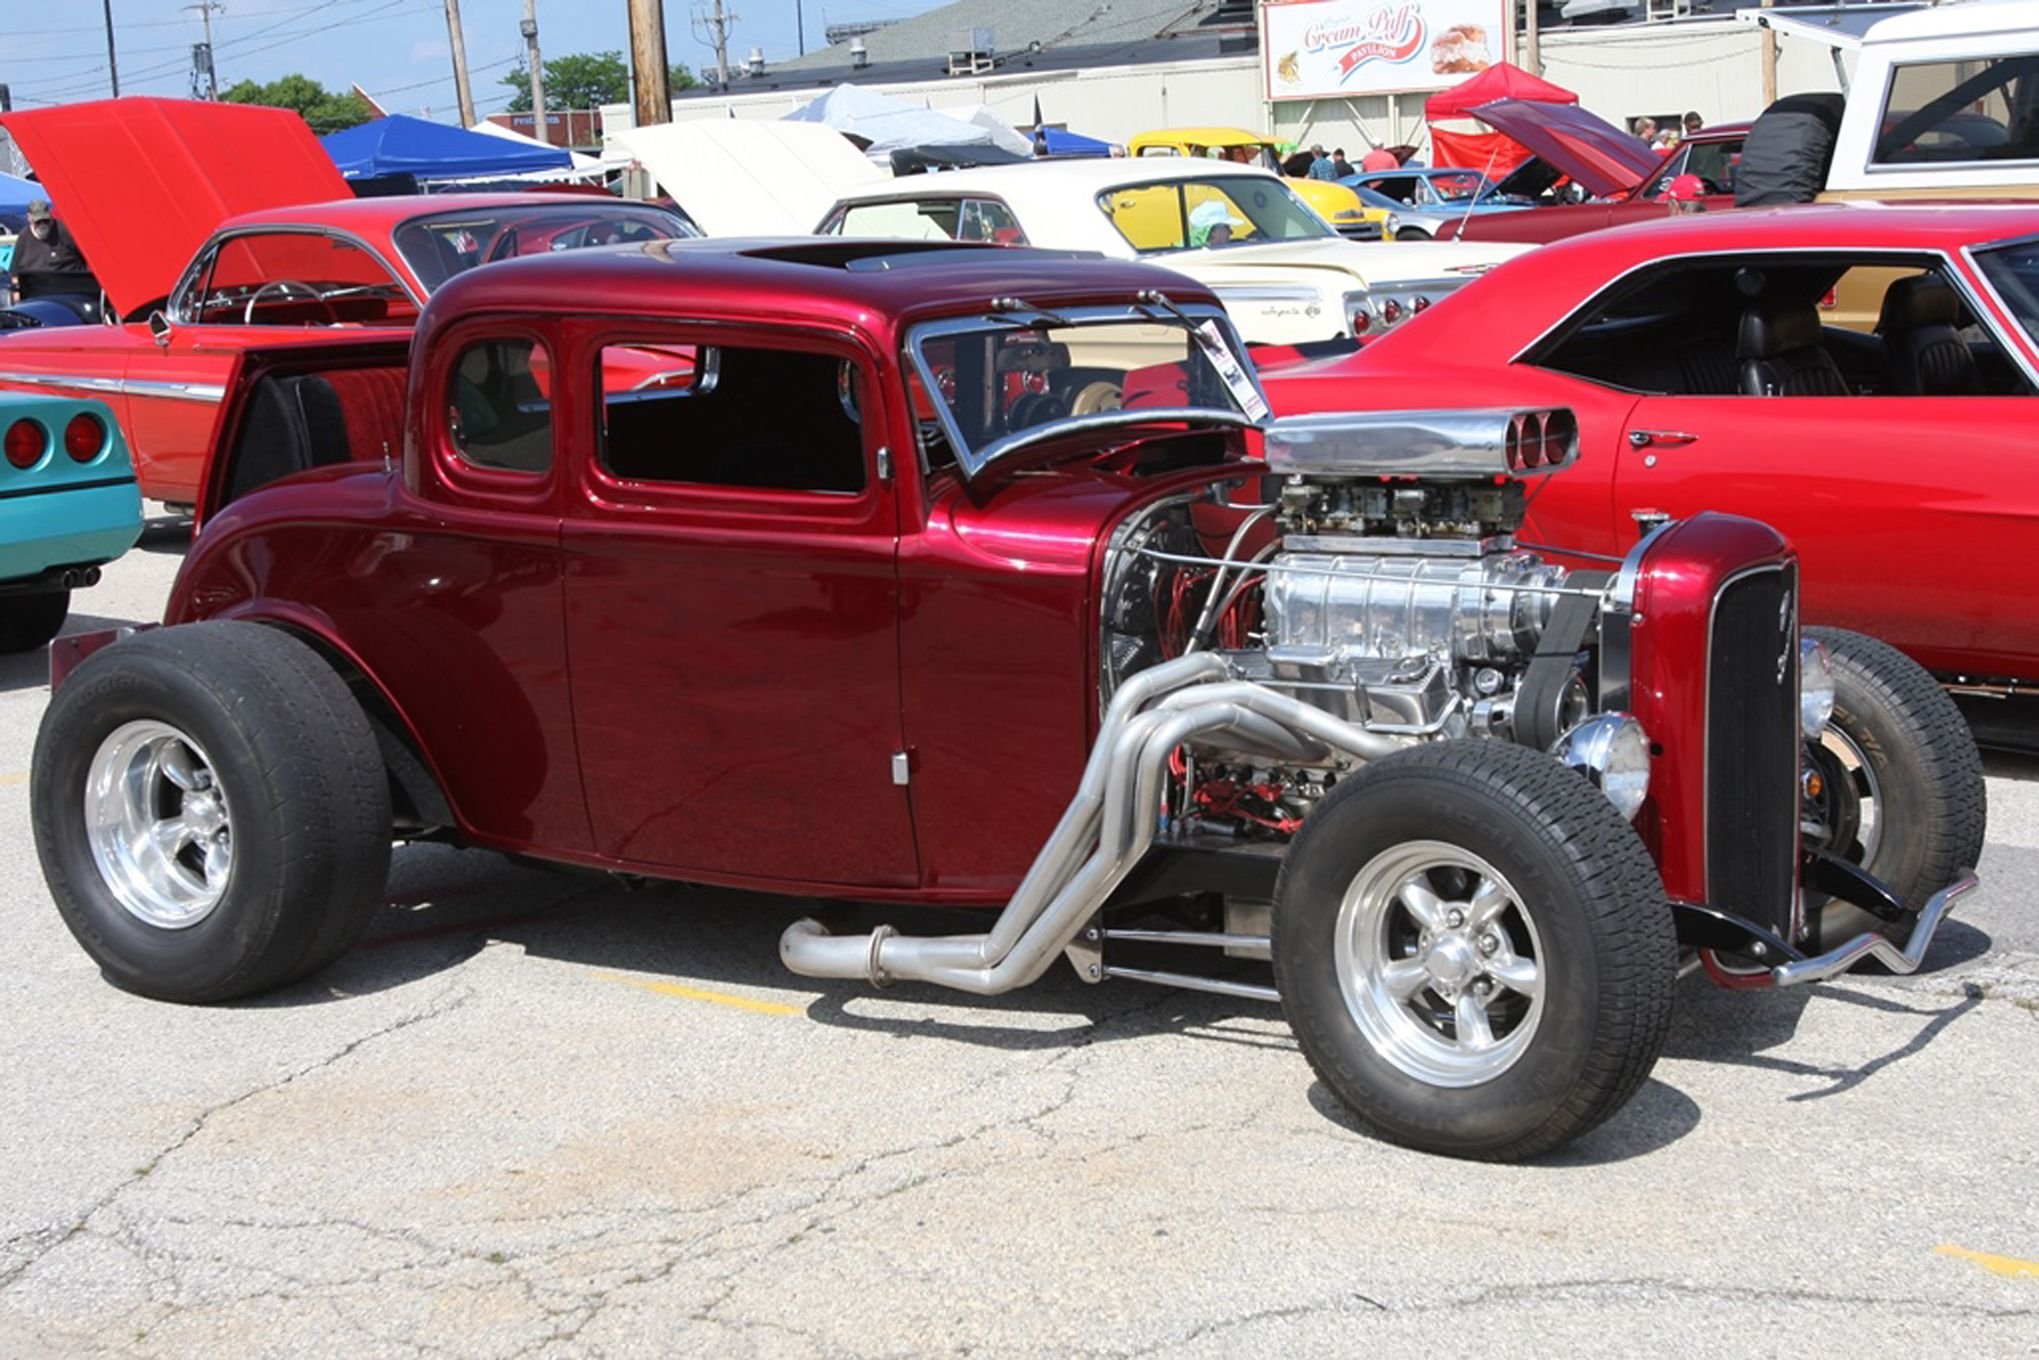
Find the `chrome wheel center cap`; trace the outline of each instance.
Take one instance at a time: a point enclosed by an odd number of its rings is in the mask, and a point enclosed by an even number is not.
[[[1456,933],[1448,933],[1438,937],[1432,944],[1424,961],[1430,976],[1436,982],[1456,987],[1465,983],[1481,970],[1480,960],[1468,940]]]
[[[216,795],[206,791],[193,791],[185,794],[182,803],[182,816],[188,826],[199,836],[208,837],[215,834],[227,824],[225,811]]]

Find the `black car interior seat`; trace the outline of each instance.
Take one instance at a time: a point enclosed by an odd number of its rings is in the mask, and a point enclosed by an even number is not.
[[[1885,293],[1876,329],[1884,344],[1895,393],[1932,396],[1981,394],[1984,388],[1973,353],[1956,331],[1963,312],[1959,296],[1939,275],[1926,273],[1893,281]]]
[[[1820,344],[1821,324],[1816,306],[1810,302],[1772,300],[1755,303],[1742,312],[1737,343],[1741,394],[1756,396],[1845,396],[1851,394],[1839,367]]]

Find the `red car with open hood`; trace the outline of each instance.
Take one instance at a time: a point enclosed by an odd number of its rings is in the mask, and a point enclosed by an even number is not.
[[[145,496],[174,504],[195,504],[204,474],[204,457],[227,378],[241,352],[287,328],[385,329],[407,335],[429,294],[449,277],[483,262],[581,245],[695,235],[677,216],[654,207],[580,195],[497,194],[357,199],[301,118],[289,110],[131,97],[0,116],[0,121],[50,191],[65,227],[80,245],[107,299],[108,324],[0,330],[0,389],[94,395],[110,403],[129,438]],[[395,401],[400,393],[354,393],[361,402]]]

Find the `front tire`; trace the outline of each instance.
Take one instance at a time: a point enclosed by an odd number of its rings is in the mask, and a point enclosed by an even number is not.
[[[61,630],[68,616],[70,593],[67,589],[0,598],[0,653],[15,653],[35,650],[48,644]]]
[[[1653,1067],[1668,1026],[1676,964],[1675,935],[1660,879],[1639,838],[1596,788],[1546,755],[1496,741],[1453,741],[1415,747],[1370,764],[1341,782],[1310,815],[1289,849],[1277,883],[1271,944],[1280,996],[1301,1047],[1316,1073],[1372,1134],[1422,1151],[1487,1160],[1520,1160],[1551,1150],[1601,1123],[1629,1099]]]
[[[1808,753],[1808,766],[1822,777],[1822,796],[1811,802],[1825,833],[1816,840],[1820,848],[1858,864],[1886,884],[1905,904],[1916,907],[1978,862],[1986,835],[1987,797],[1981,759],[1972,734],[1955,703],[1922,667],[1890,645],[1860,633],[1830,628],[1806,628],[1805,635],[1826,645],[1835,673],[1835,707],[1826,732]],[[1828,903],[1821,920],[1822,942],[1831,947],[1864,930],[1887,929],[1878,920],[1844,903]]]
[[[1403,227],[1395,233],[1394,240],[1399,241],[1425,241],[1431,239],[1431,234],[1422,228],[1414,227]]]
[[[351,946],[383,899],[391,855],[390,793],[373,730],[339,675],[305,644],[275,629],[250,623],[207,622],[140,633],[87,657],[54,696],[38,733],[31,780],[33,826],[43,870],[65,924],[115,985],[152,998],[193,1003],[224,1001],[288,984],[323,968]]]

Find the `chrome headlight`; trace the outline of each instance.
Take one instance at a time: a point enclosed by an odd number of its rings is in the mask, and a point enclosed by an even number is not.
[[[1386,220],[1386,230],[1392,236],[1398,233],[1401,228],[1401,220],[1397,214],[1391,213]]]
[[[1824,644],[1813,638],[1802,638],[1800,644],[1800,699],[1802,732],[1807,739],[1817,738],[1826,728],[1832,716],[1835,703],[1835,678],[1830,654]]]
[[[1627,713],[1606,713],[1577,724],[1558,739],[1554,752],[1566,766],[1584,771],[1603,792],[1625,820],[1634,818],[1648,794],[1650,766],[1649,740],[1640,722]]]

